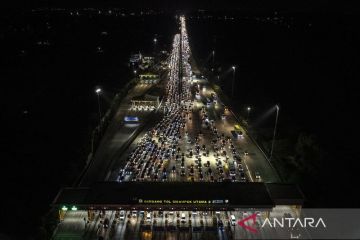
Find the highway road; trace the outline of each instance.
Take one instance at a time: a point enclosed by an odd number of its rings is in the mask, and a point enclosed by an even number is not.
[[[190,62],[191,53],[186,28],[185,18],[181,18],[181,34],[175,34],[172,50],[169,57],[169,66],[167,78],[165,84],[160,84],[165,93],[162,105],[156,111],[135,111],[130,108],[130,101],[132,97],[140,95],[149,89],[149,85],[137,85],[122,102],[118,111],[107,131],[94,157],[93,162],[81,182],[80,186],[87,186],[96,181],[201,181],[220,182],[224,181],[237,182],[279,182],[277,175],[263,154],[246,134],[242,127],[210,86],[206,79],[197,77],[193,74]],[[230,216],[234,215],[238,219],[253,213],[246,210],[240,210],[235,212],[164,212],[154,211],[149,213],[150,219],[147,212],[134,214],[128,211],[123,214],[124,217],[120,219],[119,212],[109,211],[102,213],[98,212],[94,221],[85,225],[83,212],[73,213],[67,213],[65,220],[59,225],[55,240],[67,234],[76,232],[85,239],[137,239],[234,239],[253,238],[238,225],[231,226]],[[128,114],[135,114],[145,121],[139,125],[125,125],[121,124],[123,117]],[[125,151],[121,148],[135,132],[136,136]],[[271,233],[271,229],[263,229],[263,236]],[[264,217],[259,211],[259,225]],[[105,219],[109,220],[109,227],[105,226]],[[290,208],[280,212],[291,212]]]

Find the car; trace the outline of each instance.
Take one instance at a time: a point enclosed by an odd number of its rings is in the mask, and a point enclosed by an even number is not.
[[[244,155],[248,155],[249,154],[247,150],[245,150],[244,153]]]
[[[110,222],[108,218],[105,218],[104,223],[104,227],[106,230],[109,226],[109,222]]]
[[[167,175],[163,175],[162,180],[162,181],[166,181],[167,179]]]
[[[240,175],[241,181],[246,181],[245,173],[242,171],[241,170]]]
[[[186,221],[186,217],[185,213],[181,213],[181,223],[185,223]]]
[[[261,179],[260,173],[257,171],[255,173],[255,178],[257,179]]]
[[[221,219],[218,219],[218,228],[222,230],[223,230],[224,225]]]
[[[125,218],[125,212],[126,211],[122,210],[121,209],[119,219],[122,220],[126,219]]]
[[[132,217],[137,217],[137,212],[138,211],[134,210],[130,213],[132,213]]]
[[[151,214],[149,211],[146,216],[146,222],[151,222],[152,218],[151,219]]]
[[[236,134],[238,138],[244,137],[243,136],[243,135],[242,131],[236,131]]]
[[[234,226],[236,225],[236,219],[234,215],[231,215],[230,218],[231,225]]]

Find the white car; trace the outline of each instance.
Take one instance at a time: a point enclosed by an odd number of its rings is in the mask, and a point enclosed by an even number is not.
[[[149,211],[146,216],[146,222],[150,222],[149,223],[152,221],[151,214]]]
[[[132,217],[137,217],[137,212],[138,211],[134,210],[132,212]]]
[[[234,215],[231,215],[230,218],[231,225],[234,226],[236,225],[236,219]]]
[[[119,219],[122,220],[126,219],[125,218],[125,212],[126,211],[122,210],[121,209]]]
[[[181,223],[185,223],[186,222],[186,218],[185,213],[182,213],[181,216]]]

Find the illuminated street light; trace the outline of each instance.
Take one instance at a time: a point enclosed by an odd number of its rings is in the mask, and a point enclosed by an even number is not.
[[[249,121],[249,116],[251,109],[251,107],[247,107],[248,114],[247,115],[247,121]]]
[[[215,50],[212,51],[213,59],[213,66],[214,68],[215,56]]]
[[[278,104],[275,106],[277,111],[276,113],[276,117],[274,129],[272,143],[270,155],[270,159],[269,157],[270,161],[272,159],[274,144],[276,134],[277,126],[278,118],[279,110],[279,106]]]
[[[235,74],[236,67],[234,66],[232,66],[233,71],[232,86],[232,97],[234,97],[234,88]]]
[[[96,91],[98,101],[98,105],[99,119],[99,129],[101,129],[101,115],[100,102],[100,98],[99,96],[102,91],[102,89],[100,88],[96,88],[95,93]]]
[[[157,46],[157,39],[156,36],[153,40],[154,44],[153,50],[155,55],[156,52]]]

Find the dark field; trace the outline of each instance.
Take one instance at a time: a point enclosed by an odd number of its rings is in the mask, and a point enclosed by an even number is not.
[[[1,101],[2,116],[1,150],[3,187],[2,194],[6,201],[6,208],[1,212],[10,219],[3,219],[2,231],[20,234],[26,233],[34,235],[40,222],[40,217],[49,210],[49,205],[61,186],[70,186],[78,175],[84,165],[90,150],[90,139],[91,131],[98,123],[97,97],[94,91],[96,86],[101,86],[104,91],[101,101],[102,113],[106,111],[115,93],[134,76],[132,70],[128,65],[130,53],[152,53],[154,35],[158,38],[158,48],[162,47],[169,48],[175,29],[174,16],[129,16],[125,17],[86,15],[72,16],[68,14],[43,12],[13,17],[3,22],[1,37],[1,70],[0,75],[2,88]],[[49,45],[38,45],[38,41],[49,42]],[[104,52],[97,52],[99,45]]]

